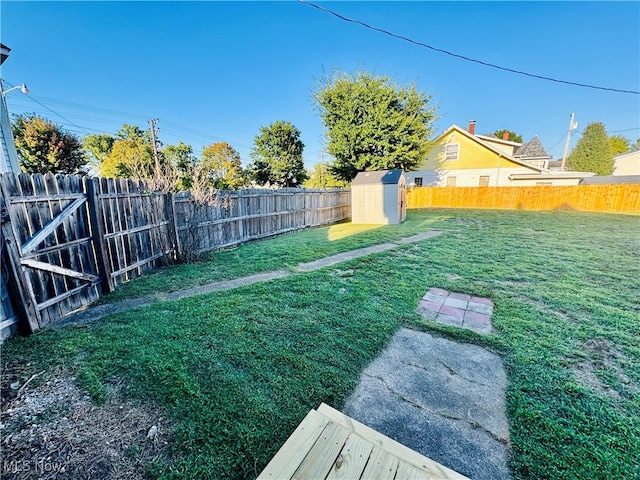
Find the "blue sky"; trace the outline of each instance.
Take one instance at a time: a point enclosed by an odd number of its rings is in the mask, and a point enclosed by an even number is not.
[[[1,70],[2,79],[14,85],[27,83],[31,98],[14,91],[6,96],[11,113],[37,112],[79,134],[116,131],[126,122],[148,128],[148,119],[159,118],[159,138],[164,144],[190,143],[198,154],[204,145],[226,140],[239,151],[245,165],[250,162],[249,153],[260,127],[278,120],[290,121],[301,130],[307,168],[320,160],[325,130],[310,97],[324,71],[335,68],[350,71],[360,68],[390,76],[400,83],[416,83],[418,88],[433,95],[440,108],[439,132],[454,123],[464,127],[471,119],[477,120],[476,133],[488,133],[505,127],[522,134],[527,141],[536,133],[550,154],[561,158],[570,112],[575,112],[579,127],[572,146],[588,122],[603,121],[609,132],[617,132],[635,141],[640,135],[640,96],[563,85],[504,72],[451,57],[346,22],[295,1],[267,2],[1,2],[0,40],[13,50]],[[341,14],[442,49],[506,67],[565,80],[627,90],[640,91],[640,4],[636,2],[317,2]]]

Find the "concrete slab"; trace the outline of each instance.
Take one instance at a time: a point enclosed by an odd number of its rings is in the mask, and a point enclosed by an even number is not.
[[[344,410],[346,414],[430,458],[475,480],[501,480],[511,478],[507,466],[508,424],[505,413],[504,399],[507,382],[501,358],[476,345],[458,343],[424,333],[401,329],[394,337],[385,351],[366,368],[355,391],[347,401]]]

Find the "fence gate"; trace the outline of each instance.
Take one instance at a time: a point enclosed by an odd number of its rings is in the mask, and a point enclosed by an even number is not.
[[[20,306],[29,322],[29,329],[33,331],[97,299],[100,293],[100,282],[90,224],[87,200],[82,177],[69,175],[20,175],[1,175],[0,184],[9,221],[3,224],[3,252],[13,273],[13,285],[9,286],[13,297],[19,297]]]

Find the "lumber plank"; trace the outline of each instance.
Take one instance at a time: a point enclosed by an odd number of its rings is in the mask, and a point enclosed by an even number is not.
[[[432,477],[422,470],[419,469],[408,463],[401,461],[398,467],[396,474],[396,479],[409,480],[430,480]]]
[[[91,284],[84,284],[72,289],[62,293],[55,297],[49,299],[41,303],[37,304],[36,308],[39,310],[43,310],[53,305],[58,303],[63,300],[76,294],[91,286]]]
[[[49,222],[26,242],[20,248],[23,255],[32,251],[48,236],[60,225],[64,222],[65,219],[72,215],[74,211],[78,209],[86,200],[86,195],[81,196],[83,197],[77,199],[68,206],[56,217]]]
[[[99,277],[88,273],[80,272],[56,265],[31,259],[24,258],[19,261],[23,265],[32,268],[62,275],[91,282],[95,282],[99,281]]]
[[[428,473],[432,478],[442,480],[462,480],[468,478],[420,454],[365,425],[322,403],[318,409],[318,411],[334,422],[338,423],[347,429],[366,439],[374,445],[387,451],[416,467]]]
[[[350,435],[327,477],[327,480],[352,479],[359,479],[361,476],[368,462],[373,446],[364,439],[356,435]]]
[[[342,450],[349,435],[349,431],[338,424],[330,421],[325,428],[294,474],[291,478],[297,480],[315,480],[321,478],[325,478],[327,474],[334,465],[339,455]]]
[[[278,480],[291,478],[307,454],[323,431],[328,422],[327,418],[314,410],[311,410],[257,478],[259,479],[276,479]]]
[[[399,461],[397,457],[390,453],[378,447],[373,447],[369,460],[361,477],[362,479],[393,480],[396,478],[396,472],[399,465]]]

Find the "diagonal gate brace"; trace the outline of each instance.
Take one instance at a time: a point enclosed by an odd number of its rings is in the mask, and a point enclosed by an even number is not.
[[[78,209],[86,200],[86,195],[80,194],[82,195],[69,205],[58,215],[49,222],[39,231],[32,237],[23,244],[20,248],[22,255],[32,252],[36,247],[60,225],[62,224],[65,219],[72,215],[74,211]]]

